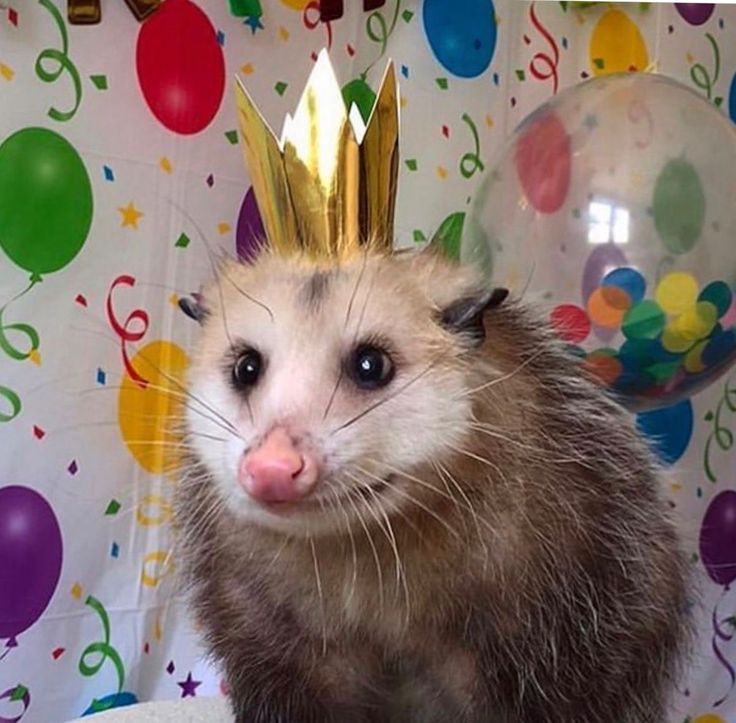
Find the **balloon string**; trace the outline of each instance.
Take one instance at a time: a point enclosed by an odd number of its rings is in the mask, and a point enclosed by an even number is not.
[[[465,112],[461,118],[468,126],[472,135],[474,143],[474,151],[469,151],[464,154],[460,161],[460,171],[464,178],[469,179],[478,171],[483,171],[485,167],[480,157],[480,140],[476,125],[470,116]]]
[[[49,117],[60,122],[69,121],[76,113],[82,100],[82,85],[79,73],[75,65],[68,56],[68,37],[65,25],[60,12],[50,0],[39,0],[40,4],[51,14],[58,28],[61,38],[62,49],[46,48],[37,57],[35,65],[35,71],[40,80],[48,83],[55,82],[65,71],[70,75],[74,89],[75,100],[73,107],[67,111],[60,111],[52,106],[48,112]],[[44,68],[44,61],[51,61],[58,64],[55,70]]]
[[[718,608],[727,592],[727,587],[722,594],[720,600],[715,604],[712,615],[713,632],[712,643],[712,648],[716,657],[728,674],[730,679],[730,684],[726,693],[713,704],[714,707],[719,707],[730,695],[736,683],[736,672],[728,659],[723,654],[719,647],[718,643],[719,639],[729,643],[733,638],[733,633],[726,633],[720,624],[726,620],[719,621],[719,617]]]
[[[366,34],[371,41],[380,45],[380,51],[377,56],[365,69],[361,75],[364,78],[371,69],[384,55],[387,49],[388,42],[395,29],[398,19],[401,6],[401,0],[396,0],[393,15],[389,24],[387,25],[384,15],[379,9],[373,10],[366,20]],[[374,27],[377,23],[378,29]]]
[[[702,63],[697,63],[693,64],[690,70],[690,75],[692,80],[695,85],[706,93],[708,100],[712,100],[712,94],[713,88],[719,77],[720,73],[720,53],[718,45],[715,39],[710,33],[706,33],[706,37],[710,43],[713,52],[714,60],[714,71],[712,79],[710,73]]]
[[[529,13],[531,22],[534,27],[549,45],[552,51],[553,58],[547,52],[540,51],[534,54],[529,64],[529,69],[533,77],[543,81],[551,78],[553,82],[553,94],[557,94],[559,83],[558,67],[560,57],[559,52],[559,48],[554,38],[548,30],[542,24],[537,17],[534,2],[531,3]],[[541,64],[543,68],[538,67]]]
[[[125,676],[124,664],[118,652],[110,643],[110,627],[108,615],[102,603],[92,596],[88,596],[84,604],[96,611],[100,619],[103,630],[104,640],[90,643],[83,651],[79,662],[79,672],[86,677],[91,677],[97,674],[107,660],[111,662],[116,670],[118,686],[117,693],[122,692]],[[99,712],[112,707],[115,703],[115,696],[105,701],[94,699],[90,706],[93,712]],[[87,662],[90,655],[100,655],[100,659],[91,664]]]
[[[135,309],[130,312],[122,324],[118,320],[113,307],[112,297],[115,289],[121,285],[134,287],[136,282],[134,277],[124,274],[117,277],[112,283],[108,291],[106,302],[106,311],[108,320],[115,334],[121,339],[121,352],[124,366],[129,376],[142,388],[146,388],[149,382],[134,369],[129,356],[127,346],[128,342],[139,342],[145,335],[149,327],[149,317],[146,311],[142,309]],[[132,327],[135,322],[140,322],[139,330],[133,330]]]
[[[12,702],[21,702],[23,705],[23,711],[17,716],[12,718],[8,718],[0,716],[0,723],[18,723],[23,717],[29,708],[31,700],[30,691],[25,687],[20,684],[7,690],[0,694],[0,700],[8,699]]]

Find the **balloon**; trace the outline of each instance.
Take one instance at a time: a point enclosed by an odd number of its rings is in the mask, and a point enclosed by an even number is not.
[[[702,521],[700,536],[700,557],[710,577],[718,585],[730,585],[736,578],[736,490],[725,490],[714,497],[707,509]]]
[[[711,16],[715,8],[715,4],[703,3],[675,3],[676,10],[684,20],[691,25],[696,26],[704,24]]]
[[[649,62],[646,46],[643,38],[638,28],[623,11],[615,9],[610,9],[601,16],[592,34],[589,49],[592,73],[596,76],[635,70],[642,71],[648,67]]]
[[[664,464],[670,465],[677,461],[685,452],[692,436],[693,426],[693,410],[690,400],[683,400],[670,407],[647,412],[637,415],[636,423],[639,430],[649,441],[654,451]]]
[[[60,577],[62,562],[62,538],[59,524],[52,508],[40,493],[27,487],[14,485],[0,488],[0,639],[13,638],[29,628],[42,614],[48,605],[56,589]]]
[[[424,30],[433,53],[439,62],[446,70],[454,75],[465,78],[476,77],[485,71],[489,66],[495,51],[497,36],[497,28],[494,6],[492,0],[454,0],[450,3],[445,0],[424,0],[423,11]]]
[[[247,191],[240,208],[236,230],[236,243],[237,255],[240,260],[248,262],[254,260],[259,250],[266,239],[265,231],[252,187]]]
[[[367,123],[369,119],[376,97],[375,93],[362,78],[358,78],[345,85],[342,89],[342,93],[344,101],[349,110],[353,103],[358,107],[362,118]]]
[[[491,284],[549,299],[552,325],[566,342],[580,345],[588,371],[633,412],[642,412],[671,406],[710,384],[736,360],[736,248],[728,234],[736,225],[736,207],[732,196],[736,183],[736,130],[728,118],[702,96],[673,80],[655,74],[627,73],[594,78],[559,93],[523,120],[491,161],[467,212],[460,247],[460,260],[478,264]]]
[[[723,718],[718,715],[710,713],[712,714],[707,714],[701,715],[697,717],[693,720],[693,723],[727,723]]]
[[[126,373],[123,379],[118,398],[118,422],[122,438],[134,458],[150,474],[174,473],[176,464],[176,451],[182,439],[177,431],[183,414],[182,389],[183,377],[188,364],[188,356],[178,345],[167,341],[154,341],[143,346],[131,360],[132,367],[148,384],[142,384],[134,380]]]
[[[729,88],[729,94],[728,105],[729,115],[732,121],[736,123],[736,72],[731,81]]]
[[[217,40],[216,31],[206,14],[190,0],[167,0],[160,9],[142,24],[138,36],[136,52],[136,65],[139,84],[145,100],[154,116],[169,130],[186,135],[200,132],[210,124],[219,109],[223,97],[225,78],[225,64],[222,50]]]
[[[77,151],[63,137],[48,129],[31,127],[14,132],[0,146],[0,247],[17,266],[30,272],[32,280],[40,280],[41,275],[57,271],[71,262],[79,252],[86,241],[92,221],[93,201],[91,183],[85,167]]]
[[[90,705],[83,713],[81,717],[89,716],[106,710],[124,707],[138,703],[136,695],[130,692],[123,691],[118,693],[112,693],[96,700],[95,704]]]

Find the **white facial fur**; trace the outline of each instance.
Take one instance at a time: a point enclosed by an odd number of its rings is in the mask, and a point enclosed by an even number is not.
[[[398,472],[408,473],[430,460],[441,460],[460,444],[470,426],[470,405],[464,393],[468,385],[457,339],[438,325],[434,313],[472,287],[472,279],[449,266],[404,255],[387,258],[360,255],[327,273],[325,284],[309,285],[317,268],[307,261],[264,255],[252,266],[226,265],[219,279],[203,296],[207,315],[189,377],[192,398],[187,414],[191,446],[229,508],[243,520],[293,534],[317,533],[343,525],[366,500],[354,492]],[[324,469],[311,501],[298,505],[288,514],[275,514],[251,499],[237,481],[240,458],[276,425],[283,425],[324,459]],[[397,371],[388,386],[371,391],[362,390],[341,370],[345,358],[356,344],[367,340],[387,348]],[[266,363],[260,380],[247,394],[236,390],[231,381],[231,343],[248,345],[259,351]],[[376,496],[387,515],[406,503],[406,478],[397,476]]]

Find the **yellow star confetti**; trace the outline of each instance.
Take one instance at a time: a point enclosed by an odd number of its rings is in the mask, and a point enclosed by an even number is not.
[[[11,81],[13,79],[15,72],[12,68],[6,65],[7,64],[0,63],[0,73],[7,81]]]
[[[245,63],[240,68],[241,72],[245,75],[250,75],[253,73],[254,69],[252,63]]]
[[[218,231],[221,235],[226,233],[230,231],[231,229],[231,225],[225,222],[220,222],[222,223],[218,223],[217,227]]]
[[[77,581],[72,587],[70,592],[74,598],[79,599],[82,597],[83,590],[80,584]]]
[[[279,34],[280,38],[284,41],[288,41],[290,36],[289,32],[285,27],[281,26],[280,26],[279,30]]]
[[[36,365],[40,367],[41,361],[41,356],[38,349],[33,349],[28,356],[29,360]]]
[[[169,303],[176,307],[178,306],[179,298],[177,294],[176,293],[172,293],[169,297]]]
[[[493,127],[494,123],[492,116],[490,114],[486,114],[485,118],[485,122],[488,127],[491,128]]]
[[[125,207],[120,207],[117,209],[122,215],[122,227],[130,226],[137,230],[138,226],[138,222],[144,214],[136,209],[132,201]]]
[[[163,171],[170,174],[172,172],[173,168],[170,161],[167,157],[162,157],[159,161],[160,166]]]
[[[443,180],[447,178],[448,173],[447,169],[442,166],[438,166],[436,170],[437,175]]]

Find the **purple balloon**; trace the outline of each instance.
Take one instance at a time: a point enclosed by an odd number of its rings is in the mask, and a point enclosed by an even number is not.
[[[52,508],[42,495],[30,488],[21,486],[5,486],[0,489],[0,639],[12,639],[30,627],[41,615],[50,601],[59,581],[62,563],[62,539],[60,527]]]
[[[727,490],[717,494],[710,503],[703,518],[700,535],[700,556],[709,575],[714,582],[720,585],[730,585],[736,578],[736,490]]]
[[[592,251],[587,260],[583,271],[581,292],[583,304],[586,305],[591,294],[600,286],[603,279],[609,272],[619,267],[628,265],[627,259],[618,245],[610,242],[598,246]]]
[[[247,262],[253,261],[266,240],[266,236],[260,213],[257,204],[252,186],[246,194],[240,208],[236,231],[236,247],[238,258]]]
[[[675,7],[682,18],[688,23],[694,26],[698,26],[704,24],[711,16],[715,8],[715,4],[699,3],[675,3]]]

